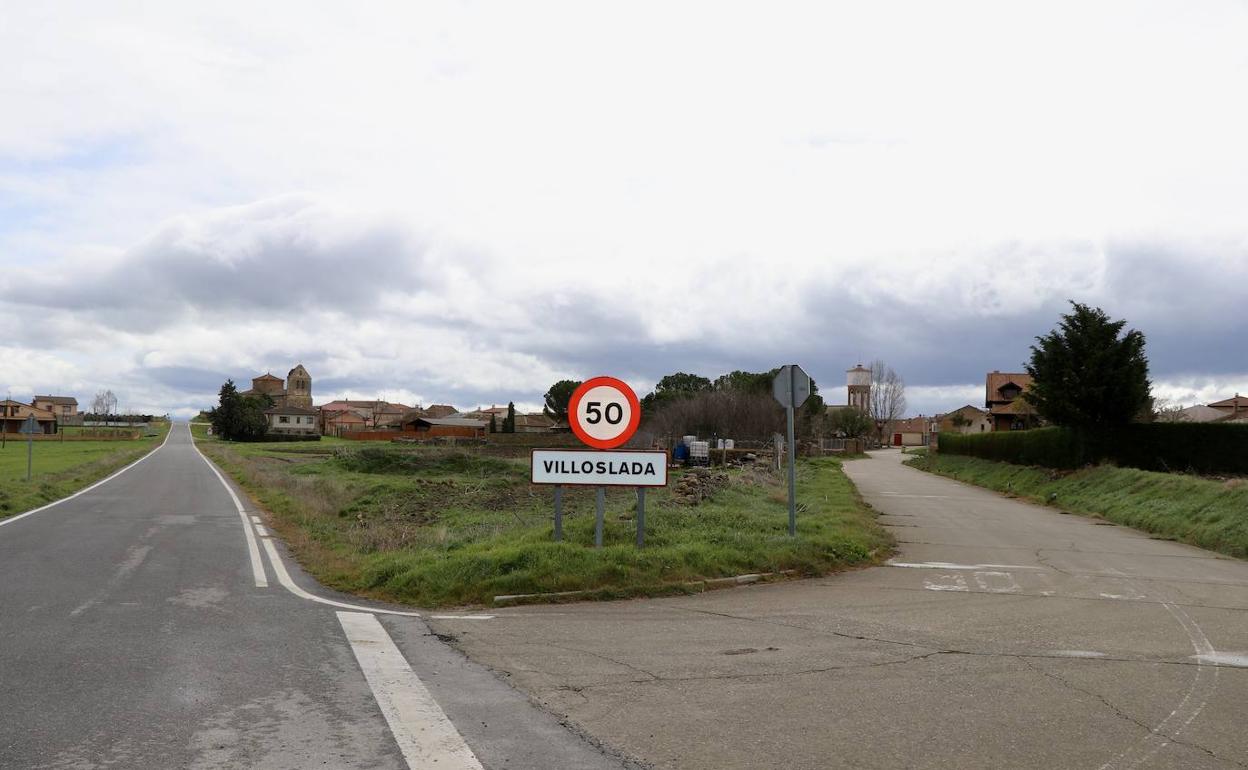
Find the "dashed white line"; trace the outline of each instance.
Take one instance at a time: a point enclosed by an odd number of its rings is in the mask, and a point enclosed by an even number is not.
[[[482,766],[461,735],[416,675],[375,616],[366,613],[340,612],[336,613],[358,662],[409,768],[438,768],[442,770],[482,770]]]

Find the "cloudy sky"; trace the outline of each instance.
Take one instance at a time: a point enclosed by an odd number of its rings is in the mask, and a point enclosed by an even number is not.
[[[676,369],[708,375],[801,362],[833,401],[843,400],[844,369],[880,357],[906,378],[912,414],[982,401],[985,371],[1019,369],[1035,336],[1051,329],[1069,298],[1097,305],[1145,332],[1158,393],[1187,404],[1248,390],[1248,2],[1129,2],[563,3],[4,3],[0,18],[0,386],[18,397],[49,391],[80,398],[111,387],[125,408],[187,415],[213,402],[222,380],[306,365],[318,403],[338,395],[426,403],[535,405],[554,380],[614,373],[643,390]]]

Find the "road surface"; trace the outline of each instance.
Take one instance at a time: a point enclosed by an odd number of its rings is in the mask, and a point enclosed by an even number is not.
[[[1100,768],[1248,768],[1248,564],[1092,520],[1028,504],[902,466],[898,451],[846,463],[846,470],[901,543],[891,565],[821,579],[730,589],[692,597],[504,610],[488,623],[433,621],[475,659],[509,674],[519,687],[609,744],[664,768],[723,770],[730,768]]]
[[[327,591],[306,577],[236,498],[192,445],[187,424],[179,424],[162,447],[114,477],[50,508],[0,521],[0,768],[262,768],[300,770],[307,768],[617,768],[628,765],[572,732],[482,667],[467,661],[428,631],[424,619]]]

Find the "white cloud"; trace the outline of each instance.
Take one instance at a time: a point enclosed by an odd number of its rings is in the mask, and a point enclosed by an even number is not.
[[[760,368],[800,356],[821,381],[837,382],[858,356],[905,364],[914,407],[994,368],[1015,367],[1070,297],[1099,303],[1149,332],[1154,371],[1172,377],[1245,370],[1231,343],[1245,328],[1227,313],[1242,304],[1248,261],[1242,215],[1248,197],[1248,103],[1237,98],[1248,62],[1248,10],[1240,3],[1118,2],[1022,6],[989,2],[925,3],[634,4],[615,8],[579,3],[376,4],[352,9],[303,3],[15,6],[0,29],[0,283],[6,339],[72,364],[83,389],[114,383],[176,409],[210,396],[185,369],[238,376],[308,358],[352,393],[390,390],[433,400],[535,400],[552,380],[611,368],[646,384],[672,369]],[[159,367],[171,385],[145,384]]]

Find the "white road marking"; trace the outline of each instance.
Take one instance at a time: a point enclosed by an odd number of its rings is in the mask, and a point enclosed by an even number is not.
[[[229,494],[243,523],[248,552],[256,587],[265,588],[269,586],[255,537],[252,530],[252,525],[238,496],[215,466],[198,448],[192,436],[191,443],[196,452],[207,465]],[[188,436],[190,429],[188,424]]]
[[[262,541],[271,566],[279,583],[289,591],[300,598],[332,606],[369,613],[381,613],[411,617],[420,617],[419,613],[376,608],[335,601],[314,595],[299,587],[289,575],[270,537],[266,535]],[[268,587],[252,525],[242,507],[240,500],[215,466],[196,446],[196,451],[225,488],[234,502],[243,520],[254,572],[257,580],[257,586]]]
[[[1021,591],[1021,587],[1010,573],[999,571],[976,571],[973,575],[975,581],[981,590],[994,593],[1015,593]]]
[[[896,562],[892,560],[885,562],[885,566],[897,567],[902,568],[956,570],[972,571],[1002,569],[1031,570],[1043,571],[1044,567],[1027,565],[983,564],[966,565],[953,563],[939,562],[928,562],[914,563]]]
[[[1201,662],[1217,665],[1244,668],[1248,668],[1248,654],[1242,653],[1215,653],[1199,654],[1191,657]]]
[[[442,770],[482,770],[482,766],[457,730],[413,671],[378,620],[372,614],[338,611],[337,615],[356,658],[409,768],[438,768]]]
[[[496,615],[481,614],[476,615],[431,615],[429,619],[440,620],[487,620],[494,619]]]
[[[924,580],[925,589],[939,591],[969,591],[968,585],[964,576],[958,574],[938,576],[937,580]]]
[[[1215,665],[1205,665],[1209,656],[1216,655],[1214,648],[1201,628],[1182,608],[1163,599],[1159,599],[1160,603],[1179,623],[1187,634],[1196,654],[1197,662],[1196,673],[1184,696],[1174,710],[1145,736],[1111,760],[1102,765],[1099,770],[1136,767],[1145,763],[1174,740],[1200,715],[1216,689],[1219,667]],[[1128,586],[1139,593],[1139,588],[1127,580]],[[1116,570],[1110,570],[1118,575],[1126,575]]]
[[[1086,658],[1090,659],[1106,657],[1106,653],[1094,651],[1074,650],[1056,650],[1047,654],[1055,656],[1077,658]]]
[[[266,529],[262,525],[258,524],[254,524],[255,530],[258,536],[262,538],[269,537],[270,536]]]
[[[171,424],[165,438],[160,445],[137,460],[103,479],[92,484],[85,488],[65,497],[26,512],[0,520],[0,526],[7,525],[66,502],[95,489],[111,481],[149,458],[164,447],[173,431],[173,425]]]
[[[264,538],[262,542],[279,583],[292,593],[304,599],[328,605],[366,613],[379,613],[411,617],[420,617],[419,613],[376,608],[335,601],[314,595],[299,587],[291,578],[284,565],[277,551],[272,538]]]
[[[261,517],[252,514],[251,518],[253,523],[258,525],[263,523]]]

